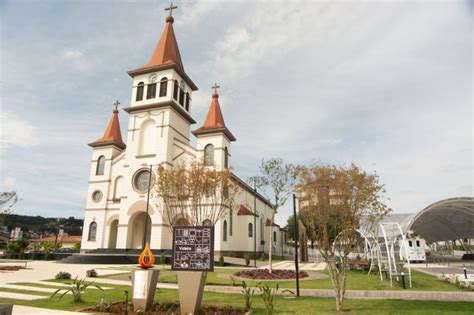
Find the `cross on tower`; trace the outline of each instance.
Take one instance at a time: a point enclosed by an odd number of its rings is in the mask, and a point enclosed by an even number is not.
[[[214,94],[217,94],[217,89],[221,87],[216,83],[214,83],[214,86],[213,84],[212,89],[214,89]]]
[[[173,5],[173,2],[171,2],[169,7],[165,8],[165,11],[170,11],[169,14],[170,17],[172,17],[172,13],[173,9],[179,8],[178,7]]]
[[[117,99],[114,104],[115,106],[116,111],[118,108],[118,106],[120,103]]]

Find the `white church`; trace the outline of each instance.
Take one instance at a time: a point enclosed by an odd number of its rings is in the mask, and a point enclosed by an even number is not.
[[[172,7],[161,36],[148,64],[128,72],[132,79],[131,105],[123,110],[129,115],[126,142],[122,139],[119,121],[118,101],[102,137],[88,145],[93,149],[92,156],[81,248],[83,253],[101,249],[141,249],[146,238],[153,250],[170,250],[172,238],[169,227],[162,218],[160,202],[151,197],[146,214],[150,166],[164,165],[168,167],[194,159],[202,159],[206,166],[220,170],[231,167],[232,155],[231,143],[236,139],[224,122],[216,89],[210,102],[209,112],[202,126],[192,131],[192,125],[196,123],[192,116],[192,93],[198,89],[184,69],[173,27],[174,20],[171,15]],[[271,221],[273,211],[271,203],[234,174],[233,177],[240,189],[235,207],[215,224],[215,252],[253,253],[255,241],[257,253],[267,252],[270,241],[275,251],[282,248],[285,239],[283,229]],[[196,138],[196,147],[191,146],[191,132]]]

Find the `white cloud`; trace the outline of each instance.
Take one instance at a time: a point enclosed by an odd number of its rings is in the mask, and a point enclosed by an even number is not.
[[[64,52],[63,51],[62,58],[66,60],[71,60],[78,59],[82,57],[83,57],[83,53],[79,51],[75,50],[69,50]]]
[[[11,145],[21,147],[28,147],[40,144],[36,128],[28,121],[10,112],[4,111],[0,113],[0,121],[2,122],[2,126],[0,130],[0,144],[5,147],[7,147]]]
[[[3,179],[2,191],[14,191],[16,188],[15,183],[16,185],[16,179],[12,177],[7,177]]]

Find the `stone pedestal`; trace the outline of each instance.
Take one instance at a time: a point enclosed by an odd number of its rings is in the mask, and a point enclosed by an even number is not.
[[[207,272],[193,271],[176,271],[179,290],[179,296],[181,315],[198,314],[201,305],[203,293],[207,275]]]
[[[154,300],[158,278],[159,272],[158,270],[150,269],[144,270],[137,270],[133,271],[132,276],[132,296],[133,306],[135,311],[139,310],[146,311],[150,310],[154,302]]]

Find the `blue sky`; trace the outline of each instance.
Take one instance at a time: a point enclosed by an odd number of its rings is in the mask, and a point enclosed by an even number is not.
[[[236,173],[245,179],[255,173],[262,158],[279,156],[296,163],[355,163],[370,171],[377,171],[390,199],[389,205],[397,212],[415,212],[434,202],[447,197],[473,196],[473,162],[472,1],[392,1],[388,2],[340,1],[273,1],[269,2],[231,1],[177,1],[174,26],[186,71],[201,90],[193,96],[193,116],[201,125],[210,102],[211,86],[215,81],[221,85],[220,100],[226,123],[237,139],[232,148],[232,164]],[[7,1],[1,3],[1,26],[0,190],[17,190],[23,200],[13,209],[17,213],[34,215],[82,217],[86,195],[91,149],[87,144],[101,136],[110,116],[114,100],[119,98],[124,108],[130,104],[131,79],[125,72],[147,63],[163,29],[166,1],[59,1]],[[277,216],[277,222],[284,223],[290,212],[290,201]],[[123,132],[129,119],[122,110],[120,116]]]

